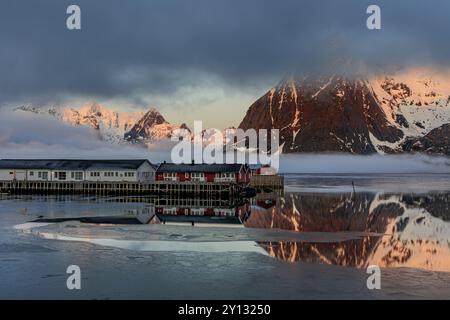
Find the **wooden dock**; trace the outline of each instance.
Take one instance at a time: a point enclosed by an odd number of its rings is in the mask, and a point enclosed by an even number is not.
[[[0,181],[0,193],[31,194],[70,194],[115,195],[153,195],[215,197],[220,198],[237,196],[242,190],[242,186],[234,183],[181,182],[168,181],[142,182],[96,182],[86,181],[72,182],[50,181]]]

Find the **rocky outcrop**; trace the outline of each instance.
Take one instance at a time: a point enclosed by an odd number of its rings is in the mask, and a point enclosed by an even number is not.
[[[407,152],[417,152],[450,156],[450,124],[445,124],[431,131],[423,137],[417,138],[412,137],[406,139],[402,145],[402,149]]]

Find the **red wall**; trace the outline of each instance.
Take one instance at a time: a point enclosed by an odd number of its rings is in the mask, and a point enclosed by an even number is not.
[[[244,166],[241,170],[242,176],[243,177],[239,178],[239,174],[235,173],[235,179],[236,183],[248,183],[250,180],[250,171],[245,170]],[[189,181],[191,180],[191,176],[188,172],[187,176],[187,178],[185,173],[177,173],[177,175],[178,181],[182,182]],[[205,173],[205,177],[207,182],[214,182],[215,177],[215,173]],[[156,176],[156,180],[158,181],[162,181],[164,180],[163,173],[157,171]]]
[[[216,173],[206,173],[205,176],[207,182],[214,182],[215,174]]]
[[[186,181],[190,181],[190,175],[189,173],[185,174],[186,173],[177,173],[177,177],[178,181],[182,182]],[[187,178],[186,176],[187,175]]]

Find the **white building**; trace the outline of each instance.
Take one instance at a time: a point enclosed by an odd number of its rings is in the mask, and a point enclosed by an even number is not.
[[[0,181],[11,181],[15,180],[24,181],[100,181],[110,182],[113,181],[142,182],[144,181],[151,182],[155,180],[155,167],[147,160],[41,160],[35,159],[31,160],[17,159],[5,159],[0,161]]]

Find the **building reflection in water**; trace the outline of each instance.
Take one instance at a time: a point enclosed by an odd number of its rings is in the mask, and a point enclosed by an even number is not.
[[[89,223],[146,224],[161,224],[214,225],[266,229],[279,229],[299,232],[358,233],[353,239],[339,242],[327,242],[269,241],[262,239],[256,242],[272,257],[288,262],[298,262],[330,264],[348,267],[364,268],[373,263],[381,267],[409,267],[429,270],[450,272],[450,207],[449,194],[443,193],[417,195],[413,194],[335,193],[287,193],[278,195],[259,195],[255,198],[246,201],[240,200],[226,201],[214,199],[172,199],[119,197],[93,200],[104,204],[112,203],[112,207],[101,206],[101,214],[95,214],[88,210],[84,210],[85,216],[72,215],[61,217],[41,218],[37,221],[59,221],[76,220]],[[111,207],[115,210],[115,214],[111,214]],[[117,206],[122,203],[123,207]]]

